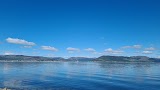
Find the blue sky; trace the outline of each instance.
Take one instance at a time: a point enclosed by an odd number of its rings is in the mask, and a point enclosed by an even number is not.
[[[160,9],[159,0],[1,0],[0,3],[0,54],[6,54],[4,55],[15,54],[31,55],[42,56],[56,56],[67,57],[76,56],[97,57],[103,55],[121,55],[128,56],[143,55],[153,57],[160,57],[160,41],[159,37],[160,33]]]

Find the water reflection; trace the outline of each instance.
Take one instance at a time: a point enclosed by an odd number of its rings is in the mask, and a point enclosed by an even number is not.
[[[0,88],[8,87],[14,89],[40,89],[44,88],[45,90],[54,88],[57,89],[77,89],[81,90],[82,89],[86,90],[91,89],[103,90],[110,89],[108,90],[121,89],[137,89],[144,90],[142,89],[152,88],[149,90],[158,90],[159,87],[160,89],[160,70],[159,72],[160,64],[158,63],[120,63],[98,62],[50,62],[46,63],[42,62],[36,62],[32,63],[28,62],[15,63],[11,63],[5,62],[7,63],[0,63]]]

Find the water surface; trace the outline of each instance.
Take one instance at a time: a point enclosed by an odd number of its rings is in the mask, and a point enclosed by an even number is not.
[[[0,88],[4,88],[5,87],[10,88],[14,90],[160,90],[160,63],[118,63],[98,62],[1,62],[0,65]]]

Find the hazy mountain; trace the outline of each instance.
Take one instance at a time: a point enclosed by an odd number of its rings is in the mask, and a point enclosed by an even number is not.
[[[73,57],[66,59],[69,61],[92,61],[97,58],[92,58],[80,57]]]
[[[97,58],[93,58],[79,57],[73,57],[66,59],[65,59],[61,57],[48,57],[36,56],[32,56],[16,55],[0,55],[0,61],[106,61],[121,62],[152,62],[150,61],[155,62],[160,62],[160,59],[156,58],[151,58],[144,56],[134,56],[130,57],[122,56],[102,56]]]
[[[150,58],[146,56],[133,56],[129,57],[123,56],[102,56],[100,57],[95,59],[95,61],[123,61],[136,62],[152,62],[150,61],[154,62],[152,61],[156,62],[160,62],[160,59],[156,58]]]
[[[31,56],[17,55],[0,55],[0,60],[3,61],[1,60],[8,61],[56,61],[65,60],[63,58],[59,57],[53,57],[55,58],[49,57],[35,56]]]

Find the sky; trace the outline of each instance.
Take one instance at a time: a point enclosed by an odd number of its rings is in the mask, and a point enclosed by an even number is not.
[[[104,55],[129,56],[143,56],[156,57],[160,58],[160,9],[159,0],[0,0],[0,55],[26,55],[37,56],[60,57],[98,57]]]

